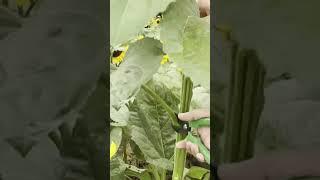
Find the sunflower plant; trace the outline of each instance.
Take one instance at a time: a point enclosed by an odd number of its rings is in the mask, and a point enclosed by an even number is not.
[[[178,151],[174,148],[179,136],[171,126],[176,123],[171,112],[180,112],[182,105],[184,109],[203,108],[209,108],[209,102],[210,37],[210,27],[208,19],[200,18],[199,9],[196,0],[169,0],[127,1],[111,0],[111,8],[110,51],[112,55],[110,59],[111,70],[110,79],[110,120],[111,128],[110,161],[111,179],[130,179],[134,178],[146,180],[153,179],[159,180],[172,179],[176,180],[185,179],[199,179],[208,178],[208,164],[196,164],[192,158],[187,157],[184,150]],[[186,87],[183,83],[183,77],[187,77],[193,85]],[[188,96],[182,94],[187,88],[191,88]],[[189,104],[182,103],[186,98],[190,100]]]

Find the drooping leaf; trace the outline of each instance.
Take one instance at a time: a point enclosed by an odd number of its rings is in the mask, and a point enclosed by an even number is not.
[[[73,180],[82,179],[86,180],[101,179],[106,179],[107,175],[105,170],[107,166],[106,147],[107,142],[105,129],[107,125],[105,121],[105,111],[104,98],[106,90],[106,87],[104,83],[100,82],[95,90],[88,99],[85,106],[81,110],[81,117],[76,120],[76,123],[72,123],[66,122],[59,127],[56,131],[50,133],[49,137],[54,141],[61,154],[64,172],[63,178]]]
[[[7,75],[1,82],[0,103],[0,109],[3,119],[0,126],[0,139],[15,137],[22,137],[19,139],[30,136],[36,139],[40,136],[47,135],[48,132],[56,128],[64,121],[76,118],[80,109],[94,88],[99,77],[104,68],[104,41],[105,33],[102,25],[93,18],[86,15],[74,13],[52,13],[34,17],[27,22],[22,29],[14,33],[10,33],[7,37],[0,42],[0,62],[2,69]]]
[[[131,165],[130,164],[127,168],[125,173],[127,176],[139,178],[141,180],[148,180],[152,179],[152,178],[149,172],[148,173],[148,169],[141,169]]]
[[[318,9],[320,2],[315,0],[302,4],[297,1],[286,1],[288,0],[275,1],[263,0],[258,2],[250,0],[238,1],[226,0],[215,4],[216,16],[220,18],[216,26],[228,26],[232,31],[233,35],[239,42],[242,47],[256,49],[259,55],[267,68],[269,76],[275,76],[287,71],[294,75],[299,81],[304,83],[305,88],[317,89],[319,91],[319,85],[314,83],[317,79],[319,62],[318,59],[317,45],[320,40],[320,36],[315,36],[320,29],[320,21],[313,21],[313,17],[320,15]]]
[[[111,22],[110,23],[110,44],[112,47],[116,47],[121,44],[129,40],[134,38],[141,31],[151,18],[155,17],[159,12],[163,12],[170,3],[175,0],[111,0],[110,5],[111,9],[110,18]]]
[[[170,54],[174,62],[177,63],[177,66],[182,69],[182,72],[191,77],[195,85],[201,84],[200,85],[206,88],[210,88],[210,26],[205,20],[198,17],[189,17],[185,26],[182,43],[183,49],[182,53],[174,54]]]
[[[116,108],[110,107],[110,117],[113,122],[111,122],[111,125],[114,126],[126,126],[128,122],[129,118],[129,112],[128,107],[124,105],[125,106],[121,106],[119,110],[114,109]]]
[[[191,104],[192,109],[210,109],[210,91],[208,89],[201,87],[197,87],[193,89],[193,94]]]
[[[65,168],[61,162],[62,160],[57,149],[56,149],[54,144],[47,138],[43,138],[39,141],[38,145],[33,148],[26,157],[22,157],[14,148],[7,143],[3,141],[0,144],[1,153],[0,156],[0,173],[2,178],[11,179],[13,180],[18,179],[26,179],[41,180],[45,179],[52,180],[59,180],[62,176]]]
[[[199,17],[199,11],[198,6],[195,0],[177,0],[176,2],[169,5],[167,9],[164,13],[163,16],[163,20],[161,21],[160,28],[160,39],[163,43],[164,48],[164,52],[168,54],[182,52],[183,48],[183,35],[184,27],[189,16],[195,16]]]
[[[129,98],[133,96],[143,83],[151,79],[153,74],[157,72],[163,55],[161,44],[158,40],[150,39],[152,38],[145,38],[132,44],[129,49],[123,62],[117,70],[113,72],[110,76],[110,104],[112,107],[119,108],[122,101],[126,102]]]
[[[110,178],[113,179],[125,180],[125,178],[124,173],[128,165],[125,164],[123,160],[119,157],[117,157],[110,160]]]
[[[156,74],[154,74],[153,79],[155,83],[160,83],[164,85],[169,89],[171,90],[171,92],[178,96],[180,96],[181,84],[181,79],[182,81],[181,74],[178,70],[178,68],[176,64],[172,62],[171,64],[171,62],[163,65],[161,65],[161,66]]]
[[[189,170],[187,174],[186,175],[186,180],[192,179],[197,180],[206,180],[210,179],[210,170],[200,167],[196,166],[192,166]]]
[[[170,121],[169,117],[166,112],[159,103],[155,101],[152,97],[142,90],[141,89],[134,103],[130,106],[130,110],[131,114],[130,116],[131,132],[132,140],[137,144],[144,155],[147,162],[152,164],[160,168],[172,170],[173,166],[172,161],[169,161],[173,154],[175,138],[175,134]],[[149,84],[155,91],[157,93],[167,102],[169,106],[176,110],[179,102],[179,99],[173,95],[170,91],[163,86],[156,86]]]

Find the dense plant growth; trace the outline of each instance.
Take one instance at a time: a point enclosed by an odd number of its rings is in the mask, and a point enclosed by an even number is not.
[[[110,154],[112,179],[126,179],[135,178],[148,180],[153,179],[159,180],[170,179],[198,179],[209,178],[208,165],[196,163],[191,158],[187,158],[184,150],[175,150],[175,142],[184,138],[175,132],[173,127],[177,121],[174,112],[184,112],[196,108],[209,108],[210,60],[210,33],[209,18],[199,18],[198,6],[195,0],[173,0],[131,1],[125,1],[111,0],[111,21],[110,44],[112,57],[110,57],[110,92],[111,144]],[[189,91],[186,95],[185,90]]]
[[[90,1],[84,0],[0,0],[0,112],[1,116],[0,127],[0,179],[7,180],[23,179],[36,180],[56,180],[67,179],[74,180],[95,179],[103,180],[107,179],[105,150],[106,138],[105,128],[106,126],[105,116],[106,77],[101,75],[105,70],[106,29],[105,25],[107,1],[101,0]]]

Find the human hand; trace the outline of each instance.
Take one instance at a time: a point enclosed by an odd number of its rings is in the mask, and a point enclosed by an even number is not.
[[[200,16],[202,17],[209,16],[210,14],[210,0],[196,0],[199,6],[200,12]]]
[[[196,120],[201,118],[210,117],[210,110],[198,109],[190,112],[182,113],[178,114],[178,118],[183,121],[189,121]],[[187,152],[191,154],[199,160],[199,161],[204,162],[204,156],[199,151],[198,145],[197,145],[185,140],[178,142],[176,145],[177,148],[181,148],[186,149]],[[204,145],[210,150],[210,127],[203,127],[197,129],[199,135]]]

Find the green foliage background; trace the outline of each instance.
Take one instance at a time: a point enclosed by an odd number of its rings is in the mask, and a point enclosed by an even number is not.
[[[105,149],[106,142],[105,99],[107,90],[106,85],[106,79],[101,75],[105,70],[106,25],[105,25],[107,1],[101,0],[90,1],[82,0],[53,0],[37,1],[31,12],[26,16],[27,11],[32,3],[28,0],[24,1],[17,8],[17,0],[7,0],[8,4],[1,0],[0,9],[0,112],[1,116],[0,129],[0,179],[11,180],[19,179],[34,180],[54,180],[69,179],[80,180],[107,179]]]
[[[115,156],[111,158],[111,177],[118,178],[135,177],[139,179],[169,179],[173,166],[173,158],[175,139],[175,132],[171,126],[171,121],[162,106],[139,87],[144,84],[155,91],[170,107],[178,111],[179,98],[181,87],[181,72],[191,77],[196,86],[192,102],[192,108],[209,108],[210,56],[210,28],[209,19],[203,19],[199,17],[199,9],[195,0],[153,0],[149,1],[111,0],[111,26],[110,39],[111,52],[124,45],[130,45],[123,61],[119,67],[112,67],[110,82],[110,92],[111,102],[110,111],[112,130],[111,140],[115,142],[119,148]],[[158,26],[147,28],[143,28],[159,13],[163,15]],[[169,63],[160,65],[161,59],[166,53],[169,57]],[[139,40],[133,40],[139,35],[146,37]]]

